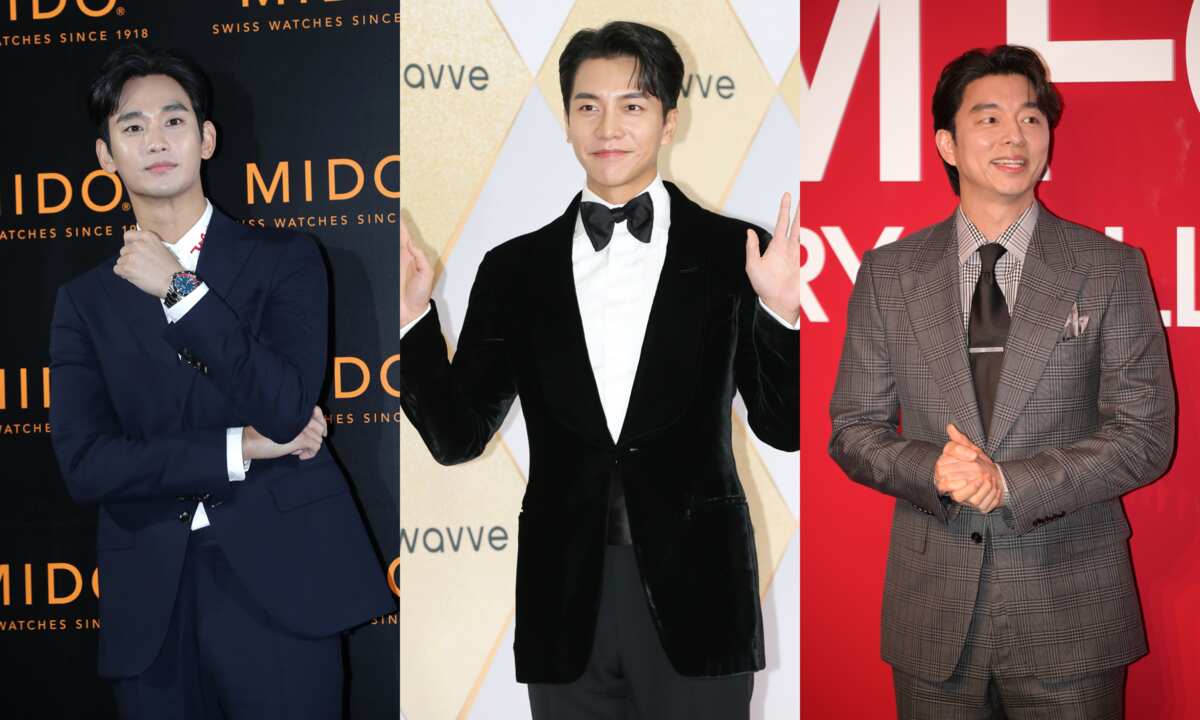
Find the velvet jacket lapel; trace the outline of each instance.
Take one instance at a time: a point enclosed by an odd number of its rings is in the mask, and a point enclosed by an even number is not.
[[[704,328],[704,276],[700,251],[703,228],[698,227],[699,207],[686,198],[673,183],[665,183],[671,197],[672,212],[666,257],[653,302],[629,404],[618,443],[625,444],[670,422],[684,411],[694,389],[697,364],[684,361],[699,354]],[[532,337],[547,404],[556,418],[599,447],[613,446],[588,353],[575,285],[571,253],[574,230],[581,195],[577,195],[562,215],[543,230],[538,243],[539,256],[545,258],[546,300],[539,304],[544,323],[533,329]]]

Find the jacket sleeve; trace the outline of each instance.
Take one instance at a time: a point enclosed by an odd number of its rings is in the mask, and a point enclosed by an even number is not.
[[[800,425],[800,331],[785,326],[764,309],[743,272],[740,303],[735,368],[736,383],[748,410],[748,423],[756,435],[766,443],[782,451],[793,452],[799,449]],[[769,243],[771,235],[756,227],[757,235]]]
[[[291,237],[271,279],[264,283],[266,293],[257,335],[253,332],[248,318],[241,318],[212,288],[189,312],[165,331],[166,339],[178,352],[186,348],[207,366],[207,377],[229,401],[236,414],[267,438],[282,444],[290,442],[304,429],[318,400],[327,358],[328,296],[325,266],[314,241],[301,236]]]
[[[889,495],[909,502],[946,523],[954,512],[938,496],[933,480],[934,467],[942,449],[928,442],[903,438],[899,433],[900,407],[873,275],[872,251],[864,255],[849,302],[845,338],[830,408],[832,426],[829,453],[850,479]]]
[[[58,291],[51,328],[50,359],[53,382],[50,412],[52,443],[69,494],[79,504],[90,504],[102,502],[210,494],[219,498],[228,496],[232,491],[226,475],[225,428],[192,429],[147,437],[125,433],[116,415],[91,337],[70,293],[65,287]]]
[[[510,279],[490,251],[482,261],[471,292],[466,316],[453,363],[449,361],[435,306],[407,332],[401,342],[400,377],[401,406],[436,461],[444,465],[466,462],[481,455],[507,414],[516,394],[516,384],[506,355],[508,335],[505,286]]]
[[[1030,531],[1044,520],[1122,495],[1157,479],[1167,469],[1174,450],[1175,424],[1175,394],[1161,320],[1143,257],[1134,248],[1125,248],[1124,267],[1119,271],[1100,324],[1100,370],[1097,405],[1100,422],[1096,431],[1064,447],[1047,450],[1027,458],[1000,462],[1008,488],[1006,519],[1019,534]]]

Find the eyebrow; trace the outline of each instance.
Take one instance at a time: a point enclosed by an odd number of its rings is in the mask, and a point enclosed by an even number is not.
[[[119,123],[136,118],[140,118],[147,117],[146,114],[139,110],[134,110],[122,114],[116,118],[115,122]],[[187,111],[187,106],[180,102],[172,102],[162,108],[163,112]]]
[[[970,108],[969,113],[973,113],[985,110],[992,110],[999,109],[999,105],[994,102],[981,102],[983,103],[978,103]],[[1032,100],[1025,103],[1021,106],[1023,108],[1040,109],[1037,102]]]
[[[644,92],[640,91],[633,91],[617,96],[621,99],[644,99],[646,96]],[[600,100],[600,97],[594,94],[585,92],[580,92],[575,94],[573,99],[577,100],[582,99]]]

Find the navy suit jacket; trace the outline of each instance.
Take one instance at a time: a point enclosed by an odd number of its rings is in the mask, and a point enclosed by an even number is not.
[[[52,435],[55,452],[70,495],[79,504],[98,504],[97,550],[100,579],[100,675],[110,677],[136,676],[150,665],[162,643],[173,608],[197,496],[206,496],[210,527],[239,579],[275,622],[292,633],[313,638],[330,635],[396,609],[345,478],[325,445],[314,459],[302,462],[290,455],[273,460],[254,460],[244,482],[228,482],[225,428],[249,425],[278,443],[289,442],[306,426],[324,380],[327,344],[327,290],[324,264],[315,243],[304,237],[242,226],[214,209],[197,270],[210,290],[178,323],[167,324],[160,302],[113,273],[114,257],[63,286],[58,293],[51,329]],[[186,349],[208,368],[203,372],[182,363],[178,356]]]

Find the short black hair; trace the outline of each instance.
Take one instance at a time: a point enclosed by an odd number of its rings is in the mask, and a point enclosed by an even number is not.
[[[200,128],[209,117],[211,92],[208,80],[195,64],[181,56],[167,51],[146,48],[135,43],[122,46],[110,54],[103,64],[99,73],[89,88],[88,99],[89,114],[100,136],[107,145],[110,141],[108,120],[116,111],[123,88],[130,79],[153,75],[165,75],[178,82],[188,96]]]
[[[1047,70],[1040,56],[1030,48],[1017,45],[1000,45],[990,50],[972,49],[952,61],[943,68],[932,98],[933,131],[946,130],[956,137],[955,116],[961,105],[966,87],[975,80],[992,75],[1019,75],[1027,78],[1036,96],[1036,106],[1046,117],[1051,129],[1057,126],[1062,112],[1062,99],[1054,85],[1049,81]],[[955,194],[960,194],[958,169],[943,160],[943,165]]]
[[[664,115],[676,107],[683,82],[684,62],[670,38],[660,30],[642,24],[626,21],[613,21],[598,29],[585,29],[578,32],[570,39],[559,58],[559,73],[564,109],[569,118],[570,100],[577,71],[584,61],[592,59],[610,59],[618,57],[631,57],[635,62],[635,74],[638,78],[637,87],[643,92],[661,100]]]

